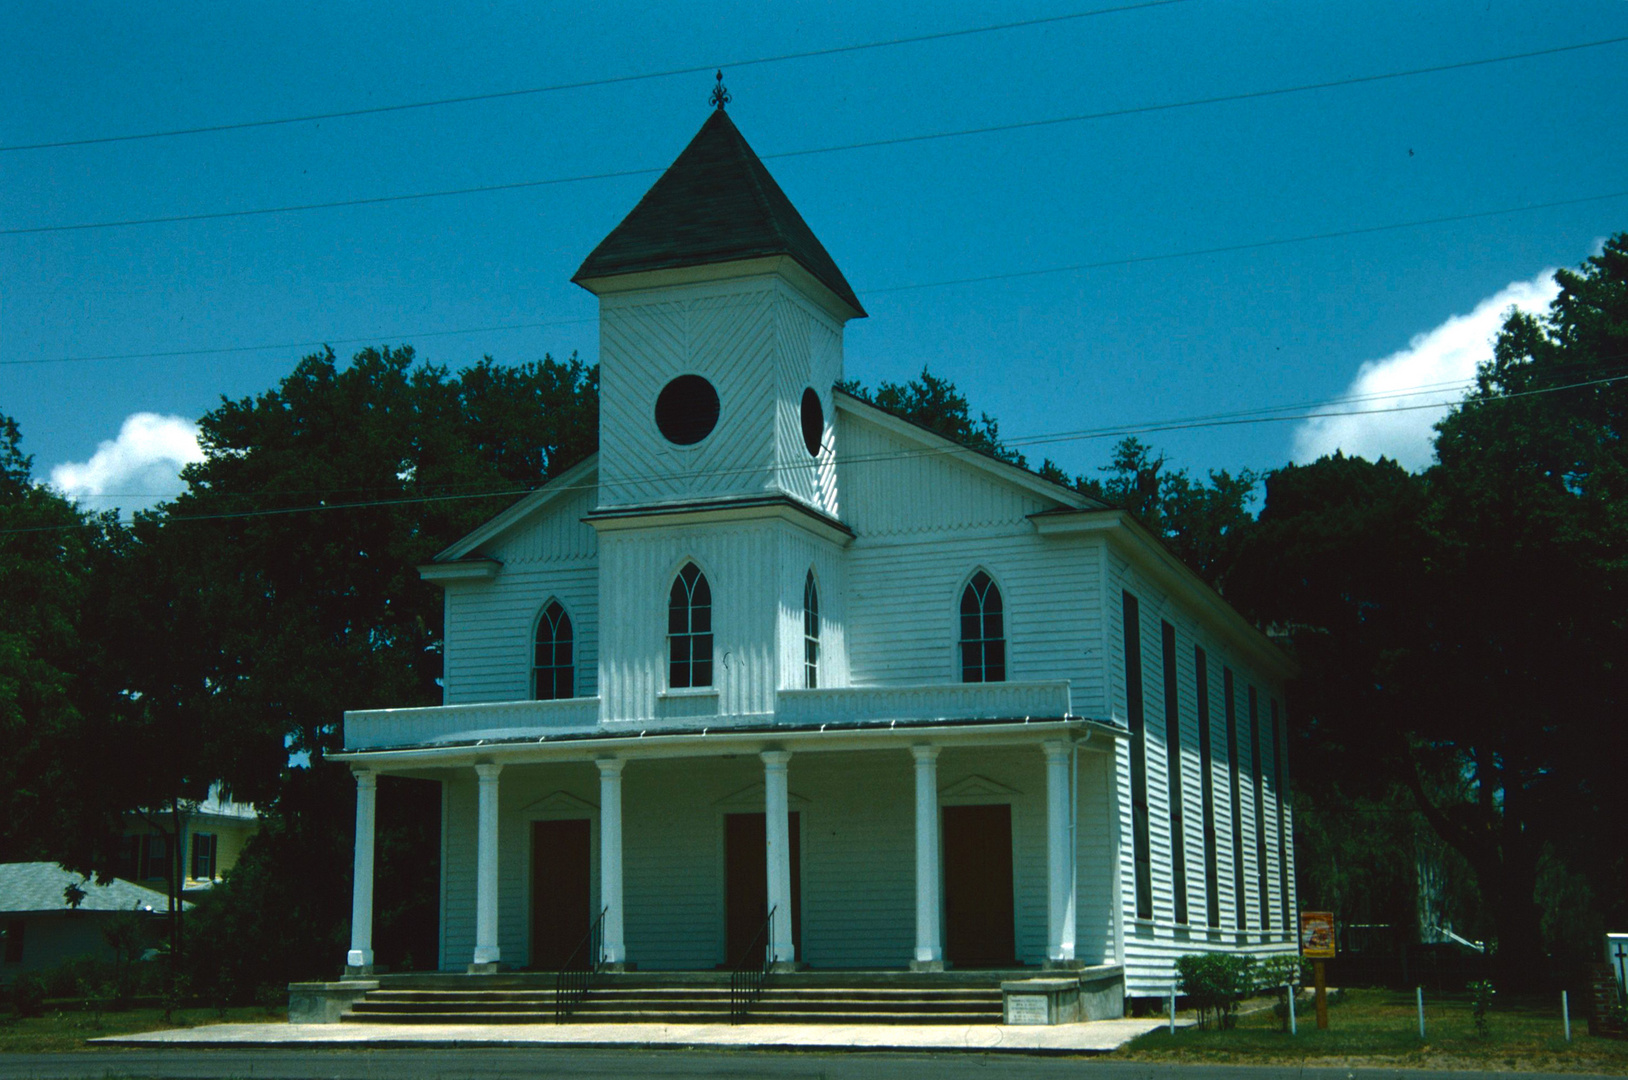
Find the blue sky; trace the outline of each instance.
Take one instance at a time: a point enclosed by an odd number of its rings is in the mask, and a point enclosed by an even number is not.
[[[1463,377],[1510,301],[1542,306],[1546,269],[1580,263],[1603,237],[1628,228],[1628,197],[1272,247],[929,288],[897,287],[1124,260],[1557,202],[1628,190],[1628,42],[1413,77],[1241,101],[837,152],[775,157],[789,152],[1348,79],[1628,36],[1628,5],[1618,0],[1345,5],[1194,0],[983,34],[752,66],[740,60],[1113,7],[1116,1],[1017,4],[393,5],[5,5],[0,50],[0,146],[231,123],[723,64],[734,119],[841,266],[871,314],[848,328],[847,373],[869,383],[910,377],[925,364],[954,381],[1016,437],[1327,400],[1356,389],[1384,394]],[[653,180],[653,174],[452,197],[185,223],[0,235],[0,410],[18,418],[38,472],[85,497],[130,505],[164,493],[188,448],[186,424],[218,403],[271,388],[307,348],[65,363],[27,361],[314,341],[408,343],[437,364],[596,355],[595,303],[567,279]],[[705,120],[711,77],[692,74],[505,99],[237,131],[0,153],[0,230],[281,206],[665,167]],[[1336,444],[1426,462],[1429,412],[1305,424],[1281,421],[1147,435],[1177,463],[1194,468],[1269,468]],[[1111,439],[1074,439],[1024,448],[1082,472],[1104,462]],[[555,325],[466,333],[520,322]]]

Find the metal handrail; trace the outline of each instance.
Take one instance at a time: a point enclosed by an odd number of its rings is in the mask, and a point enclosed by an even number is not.
[[[731,967],[730,1004],[730,1023],[737,1023],[744,1019],[749,1007],[761,997],[772,962],[770,932],[777,908],[771,908],[763,924]],[[756,949],[762,950],[756,963],[751,962]]]
[[[593,977],[600,969],[602,963],[603,921],[608,908],[603,909],[557,973],[554,1002],[556,1023],[565,1023],[576,1008],[586,997],[591,989]]]

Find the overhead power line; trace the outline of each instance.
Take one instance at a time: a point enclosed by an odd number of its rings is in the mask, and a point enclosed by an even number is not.
[[[1246,251],[1503,216],[1628,197],[1628,190],[1494,209],[1270,239],[1105,260],[1066,264],[1027,270],[880,287],[862,290],[866,296],[1042,276]],[[314,348],[326,345],[403,340],[412,337],[437,337],[580,324],[598,321],[590,318],[507,324],[425,332],[389,332],[358,337],[164,351],[3,360],[0,367],[119,360],[159,359],[297,348]]]
[[[1391,413],[1441,408],[1452,403],[1433,402],[1365,409],[1325,411],[1320,408],[1301,412],[1228,418],[1224,415],[1152,422],[1122,427],[1087,429],[1033,436],[1008,443],[1027,445],[1101,439],[1110,437],[1257,423],[1273,423],[1311,419]],[[401,497],[198,514],[168,516],[167,522],[193,522],[240,519],[340,510],[351,510],[529,495],[535,489],[506,488],[484,491]],[[847,465],[948,456],[979,455],[979,451],[958,445],[940,448],[882,452],[838,458],[840,464]],[[1479,405],[1617,383],[1628,379],[1626,373],[1550,387],[1492,395],[1474,401]],[[100,527],[96,521],[78,524],[0,529],[0,535],[60,531]],[[591,490],[597,485],[585,483],[556,488],[560,492]],[[727,475],[741,470],[713,470],[712,475]],[[643,478],[634,474],[623,479],[636,480]],[[107,495],[102,497],[155,497]]]
[[[801,157],[988,134],[1276,97],[1472,68],[1626,43],[1628,35],[1607,39],[1453,63],[1268,89],[1032,120],[980,126],[785,151],[760,155],[765,160]],[[0,235],[25,235],[228,219],[443,198],[658,174],[663,168],[640,168],[423,192],[346,199],[268,207],[80,223],[0,229]]]
[[[127,142],[279,126],[336,119],[385,114],[617,85],[711,72],[719,68],[734,69],[847,54],[1057,24],[1100,16],[1187,3],[1191,0],[1149,0],[1137,3],[1030,19],[774,55],[527,88],[283,117],[144,132],[0,146],[0,152],[39,150]]]

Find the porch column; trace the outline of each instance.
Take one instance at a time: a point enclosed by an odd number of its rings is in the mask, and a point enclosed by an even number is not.
[[[760,753],[765,766],[766,847],[767,867],[767,903],[774,914],[770,926],[770,961],[778,965],[793,965],[796,959],[793,941],[790,866],[788,768],[791,752],[777,750]]]
[[[357,785],[356,820],[353,879],[353,900],[350,947],[347,956],[346,967],[356,974],[367,973],[374,963],[374,955],[371,945],[373,910],[374,854],[376,823],[376,797],[377,775],[369,769],[355,769],[354,773]]]
[[[616,965],[619,970],[626,961],[623,907],[622,780],[625,761],[620,759],[598,759],[596,763],[600,774],[601,902],[604,908],[601,959],[605,965]]]
[[[499,776],[503,766],[494,762],[474,765],[479,779],[478,822],[477,837],[476,940],[471,969],[494,970],[501,957],[498,939],[499,906],[498,897]]]
[[[1072,817],[1070,771],[1071,747],[1066,741],[1052,740],[1041,744],[1046,758],[1047,800],[1048,937],[1046,958],[1049,965],[1072,966],[1076,958],[1076,901],[1071,830]]]
[[[912,970],[942,971],[943,965],[940,924],[939,814],[936,761],[941,749],[936,746],[918,745],[910,748],[915,763],[916,941]]]

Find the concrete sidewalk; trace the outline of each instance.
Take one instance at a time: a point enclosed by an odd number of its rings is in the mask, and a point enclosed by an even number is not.
[[[964,1051],[1042,1054],[1097,1054],[1110,1052],[1139,1035],[1169,1023],[1161,1019],[1122,1019],[1049,1026],[964,1025],[591,1024],[481,1025],[331,1024],[219,1024],[89,1040],[97,1047],[183,1048],[288,1048],[373,1049],[478,1047],[679,1048],[892,1051]],[[1177,1019],[1177,1027],[1191,1027],[1192,1020]]]

